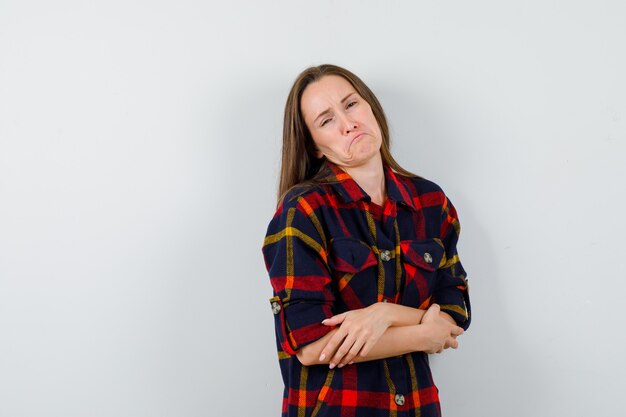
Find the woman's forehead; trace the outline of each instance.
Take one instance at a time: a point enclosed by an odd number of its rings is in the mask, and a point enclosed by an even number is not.
[[[355,90],[351,83],[341,76],[335,75],[327,75],[306,86],[304,91],[302,97],[309,96],[315,96],[322,95],[325,97],[332,97],[342,99],[346,93],[355,91]]]
[[[340,103],[357,91],[352,84],[342,77],[334,75],[327,75],[308,85],[303,92],[300,105],[303,112],[306,118],[313,117],[320,112],[327,110],[329,106]]]

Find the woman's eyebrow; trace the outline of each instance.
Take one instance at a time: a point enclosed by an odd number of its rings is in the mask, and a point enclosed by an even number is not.
[[[327,108],[318,115],[313,121],[314,123],[321,117],[329,113],[332,110],[329,108]],[[343,98],[340,102],[343,103],[354,94],[356,94],[356,91],[352,91]]]

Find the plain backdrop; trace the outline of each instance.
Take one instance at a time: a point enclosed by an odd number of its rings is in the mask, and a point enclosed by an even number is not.
[[[317,1],[48,1],[0,0],[0,417],[278,416],[283,389],[275,349],[270,287],[259,248],[274,210],[284,102],[293,79],[307,66],[332,62],[357,73],[379,97],[390,121],[394,153],[404,167],[440,184],[459,210],[462,227],[459,251],[470,280],[474,319],[459,348],[431,358],[445,416],[622,416],[625,367],[623,319],[626,278],[623,211],[626,200],[626,4],[620,0],[410,1],[321,0]]]

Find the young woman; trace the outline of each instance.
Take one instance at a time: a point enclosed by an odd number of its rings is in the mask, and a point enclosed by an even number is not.
[[[470,325],[470,311],[466,275],[457,255],[459,224],[455,209],[438,185],[402,169],[390,154],[388,129],[384,113],[374,94],[358,77],[347,70],[333,65],[322,65],[304,70],[296,80],[289,94],[285,110],[282,160],[278,209],[269,226],[262,249],[274,292],[270,302],[274,314],[279,360],[285,386],[282,416],[441,416],[438,391],[433,382],[428,362],[428,354],[458,347],[457,337]]]

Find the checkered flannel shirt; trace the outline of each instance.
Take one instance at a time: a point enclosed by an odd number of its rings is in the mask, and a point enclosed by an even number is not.
[[[460,229],[456,211],[441,189],[429,180],[402,176],[385,167],[387,199],[382,207],[372,203],[370,198],[348,174],[330,162],[326,162],[327,178],[319,185],[296,187],[285,196],[269,226],[262,248],[274,295],[269,301],[274,314],[279,363],[285,386],[282,410],[283,417],[332,416],[342,417],[409,416],[441,416],[438,391],[433,382],[427,354],[418,352],[331,369],[326,365],[303,366],[295,356],[298,350],[328,333],[332,328],[320,324],[323,319],[350,310],[363,308],[377,302],[390,302],[423,309],[437,302],[464,330],[470,325],[470,306],[465,272],[459,260],[456,247]]]

